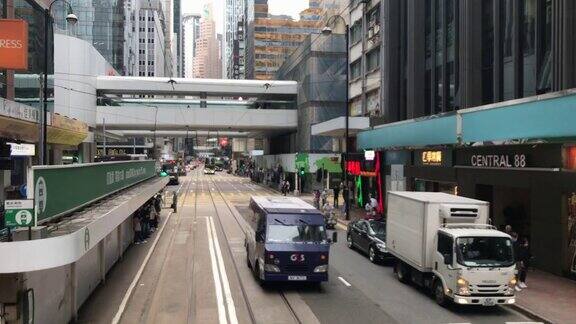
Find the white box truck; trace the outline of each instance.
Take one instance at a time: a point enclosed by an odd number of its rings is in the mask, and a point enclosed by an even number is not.
[[[457,304],[493,306],[500,304],[511,304],[515,302],[516,269],[511,237],[488,224],[489,203],[483,201],[442,193],[389,191],[387,195],[387,229],[386,244],[389,252],[398,259],[394,270],[399,281],[406,283],[411,282],[430,289],[439,305],[444,305],[451,300]]]

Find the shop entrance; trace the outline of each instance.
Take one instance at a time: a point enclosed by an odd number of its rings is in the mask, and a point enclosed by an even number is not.
[[[432,192],[440,192],[450,194],[457,194],[457,187],[456,183],[448,182],[444,182],[432,181],[421,179],[416,178],[414,181],[414,187],[415,191]]]
[[[490,216],[492,224],[502,231],[506,225],[512,226],[513,231],[518,233],[520,237],[530,237],[531,209],[531,203],[530,190],[528,189],[503,186],[476,185],[476,198],[482,200],[490,202]]]

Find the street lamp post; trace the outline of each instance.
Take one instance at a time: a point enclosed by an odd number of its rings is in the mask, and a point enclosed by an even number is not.
[[[65,20],[71,25],[75,25],[78,20],[78,18],[73,12],[71,4],[65,0],[53,0],[44,12],[44,27],[45,31],[44,36],[44,73],[43,110],[42,127],[40,143],[41,145],[41,164],[46,165],[48,164],[47,143],[47,129],[48,107],[48,66],[49,58],[48,60],[49,52],[48,47],[49,31],[52,23],[51,10],[54,3],[61,1],[67,5],[68,9],[68,13]]]
[[[344,147],[343,162],[343,182],[345,186],[344,191],[347,192],[345,204],[345,219],[348,220],[350,219],[350,215],[349,210],[350,209],[349,202],[350,201],[349,197],[350,193],[346,168],[346,164],[348,157],[349,147],[348,149],[349,135],[349,111],[348,107],[349,95],[349,83],[348,85],[349,77],[349,27],[344,18],[340,15],[334,15],[327,20],[326,26],[322,30],[323,35],[328,35],[332,34],[332,28],[329,27],[330,23],[333,19],[340,18],[344,22],[345,28],[345,37],[346,59],[345,88],[345,103],[344,107],[345,125]]]

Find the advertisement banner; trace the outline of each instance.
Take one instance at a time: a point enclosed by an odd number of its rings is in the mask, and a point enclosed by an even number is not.
[[[28,70],[28,25],[26,21],[17,19],[0,19],[0,69],[24,70]]]
[[[37,166],[32,168],[33,176],[33,190],[29,190],[34,195],[38,224],[55,217],[61,216],[118,191],[155,176],[155,161],[151,160],[143,161],[128,161],[81,164],[66,166]]]

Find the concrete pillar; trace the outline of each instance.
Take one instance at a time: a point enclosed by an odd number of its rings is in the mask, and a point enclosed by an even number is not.
[[[61,146],[57,145],[52,145],[49,149],[49,156],[50,164],[53,165],[62,165],[63,149]]]
[[[0,170],[0,201],[4,201],[5,199],[5,188],[11,185],[11,172],[8,170]]]
[[[84,163],[90,163],[94,162],[94,157],[96,154],[96,144],[93,142],[83,142],[78,146],[78,150],[80,155],[81,162]]]
[[[106,266],[105,239],[104,239],[99,242],[98,247],[99,258],[100,264],[100,275],[101,283],[105,283],[106,275]]]
[[[70,304],[71,318],[73,322],[75,322],[77,318],[77,312],[78,308],[77,301],[77,290],[78,282],[76,270],[76,263],[72,263],[70,266]]]
[[[262,148],[264,152],[265,155],[270,153],[270,146],[269,139],[267,138],[263,138],[262,141]]]
[[[124,245],[123,238],[124,240],[123,233],[123,223],[117,227],[117,231],[118,249],[118,260],[122,260],[123,258],[123,243]],[[129,220],[132,221],[132,219],[130,216]]]

